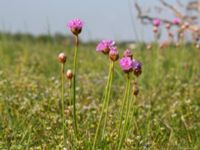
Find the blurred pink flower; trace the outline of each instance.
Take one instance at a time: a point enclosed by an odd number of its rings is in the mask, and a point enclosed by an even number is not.
[[[161,23],[161,20],[157,18],[153,20],[153,24],[154,26],[159,27]]]
[[[179,25],[181,22],[182,21],[178,18],[174,18],[172,22],[173,22],[174,25]]]
[[[110,50],[114,48],[115,44],[115,42],[111,40],[104,40],[100,41],[96,48],[96,51],[101,52],[105,54],[108,54]]]

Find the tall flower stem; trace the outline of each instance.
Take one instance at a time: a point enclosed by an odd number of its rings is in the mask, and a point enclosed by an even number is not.
[[[75,48],[74,55],[73,70],[74,75],[73,80],[73,98],[72,96],[73,100],[72,99],[73,107],[73,117],[74,125],[75,135],[77,135],[78,131],[77,119],[76,114],[76,85],[77,69],[77,60],[78,46],[79,42],[78,39],[78,35],[76,35],[75,38]]]
[[[63,125],[63,146],[65,142],[65,122],[64,107],[64,63],[62,63],[61,66],[61,93],[62,107],[62,119],[63,123],[62,121]]]
[[[130,78],[128,73],[127,75],[127,79],[125,92],[125,96],[124,96],[122,108],[120,116],[120,124],[118,130],[118,142],[119,142],[121,134],[121,131],[123,119],[124,114],[123,116],[125,110],[126,104],[130,89]]]
[[[106,100],[108,96],[107,96],[109,92],[109,83],[110,83],[113,65],[113,63],[110,64],[108,79],[106,87],[105,92],[103,103],[102,109],[101,112],[99,121],[97,127],[94,140],[92,148],[92,150],[95,150],[97,139],[99,134],[100,128],[102,121],[105,110],[106,105],[106,103],[107,105]]]
[[[118,145],[118,150],[121,150],[124,140],[126,137],[128,126],[129,122],[132,122],[128,120],[132,120],[132,117],[130,115],[131,109],[133,105],[132,104],[134,103],[130,104],[130,101],[134,102],[133,97],[136,97],[134,95],[130,98],[132,99],[128,99],[126,110],[126,115],[125,113],[126,119],[125,117],[125,122],[122,133],[120,138],[119,147]]]
[[[105,114],[106,112],[105,116],[104,123],[103,123],[102,136],[104,136],[105,129],[107,120],[108,112],[108,108],[110,100],[111,90],[112,83],[113,79],[114,69],[114,63],[112,60],[111,64],[111,68],[109,69],[111,69],[111,73],[110,78],[108,85],[108,93],[106,97],[106,107],[105,110],[106,110]]]

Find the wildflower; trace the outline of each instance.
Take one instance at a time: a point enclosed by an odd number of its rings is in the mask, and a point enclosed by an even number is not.
[[[58,58],[59,62],[64,64],[66,61],[66,55],[64,53],[60,53],[58,56]]]
[[[133,69],[133,62],[131,58],[129,57],[122,57],[124,58],[120,59],[119,63],[122,70],[126,73],[128,73],[132,71]]]
[[[119,53],[116,48],[112,48],[109,53],[109,58],[113,61],[117,61],[119,58]]]
[[[72,70],[68,69],[66,73],[66,75],[67,79],[71,80],[73,77],[73,75]]]
[[[172,22],[173,22],[174,25],[179,25],[181,22],[182,21],[178,18],[174,18]]]
[[[133,60],[133,66],[132,66],[134,74],[138,77],[140,74],[141,76],[142,70],[142,64],[138,61],[134,59]]]
[[[111,40],[103,40],[97,45],[96,50],[96,51],[101,52],[105,54],[108,54],[110,50],[114,48],[115,42]]]
[[[153,20],[153,24],[155,27],[159,27],[161,23],[160,19],[157,18]]]
[[[77,36],[77,35],[81,33],[83,25],[83,23],[80,19],[76,18],[70,21],[69,22],[67,25],[70,29],[73,34]]]
[[[132,59],[133,54],[132,53],[129,49],[126,49],[123,54],[124,57],[130,57]]]

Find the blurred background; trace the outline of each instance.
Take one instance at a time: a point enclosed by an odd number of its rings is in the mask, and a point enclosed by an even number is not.
[[[35,35],[48,34],[52,35],[58,33],[66,35],[70,34],[68,29],[66,29],[66,23],[71,19],[77,17],[84,20],[85,24],[83,32],[85,33],[81,35],[82,41],[93,41],[103,39],[110,39],[124,41],[152,41],[153,37],[152,26],[145,26],[139,22],[141,21],[137,19],[137,11],[135,8],[134,3],[137,2],[142,6],[142,10],[146,11],[146,13],[150,13],[154,16],[158,16],[158,12],[160,17],[164,17],[169,19],[173,19],[174,17],[172,13],[166,10],[160,12],[159,8],[161,5],[159,0],[139,0],[141,1],[133,0],[122,0],[124,1],[116,0],[100,0],[102,1],[86,0],[82,1],[78,0],[61,0],[57,1],[53,0],[33,0],[35,1],[27,0],[0,0],[0,32],[21,33],[30,33]],[[180,5],[178,5],[176,0],[167,0],[167,2],[171,4],[186,14],[191,12],[184,9],[182,9]],[[183,4],[186,4],[192,0],[185,0],[180,2]],[[153,8],[150,12],[149,8]]]

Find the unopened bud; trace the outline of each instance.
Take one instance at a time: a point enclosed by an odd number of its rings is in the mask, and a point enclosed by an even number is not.
[[[66,61],[66,55],[64,53],[60,53],[58,56],[58,58],[59,62],[64,64]]]
[[[109,58],[113,61],[117,61],[119,58],[119,54],[117,50],[115,49],[114,49],[110,51],[109,54]]]
[[[156,33],[158,32],[158,29],[155,25],[153,28],[153,32]]]
[[[133,55],[131,51],[132,50],[126,49],[123,54],[123,57],[130,57],[132,60]]]
[[[167,30],[168,28],[168,31],[171,27],[171,24],[169,23],[168,22],[165,26]]]
[[[73,74],[71,70],[69,68],[66,73],[66,75],[67,79],[71,80],[73,78]]]

